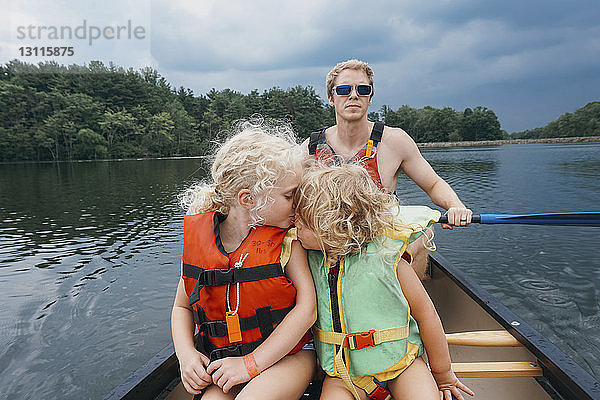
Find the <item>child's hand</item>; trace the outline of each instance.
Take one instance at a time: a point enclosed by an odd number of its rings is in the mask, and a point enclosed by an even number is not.
[[[452,394],[459,400],[465,400],[460,391],[461,390],[471,396],[475,395],[473,391],[465,385],[459,381],[452,370],[448,370],[450,371],[439,373],[432,372],[440,392],[442,400],[452,400]]]
[[[251,379],[242,357],[230,357],[222,359],[216,360],[210,363],[207,368],[207,372],[212,375],[212,381],[226,393],[235,385],[249,381]]]
[[[190,353],[188,357],[182,357],[179,359],[180,365],[182,382],[186,391],[191,394],[200,394],[202,390],[212,383],[212,378],[206,371],[206,366],[211,361],[203,354],[195,350]]]

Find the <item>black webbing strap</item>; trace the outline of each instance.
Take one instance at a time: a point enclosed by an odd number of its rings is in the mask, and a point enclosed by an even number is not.
[[[201,307],[197,306],[192,312],[194,323],[199,326],[200,326],[205,323],[206,323],[207,319],[205,315],[204,309]],[[200,328],[201,331],[204,331],[204,329]]]
[[[256,309],[256,314],[248,317],[239,318],[240,324],[240,328],[242,332],[258,328],[260,328],[262,338],[268,337],[273,329],[273,323],[279,324],[294,306],[292,305],[287,308],[272,310],[270,306],[263,307]],[[206,318],[204,311],[201,307],[197,307],[193,312],[194,321],[201,331],[211,337],[222,337],[227,336],[227,326],[225,320],[219,320],[211,321]]]
[[[221,286],[221,285],[247,282],[283,276],[283,270],[280,263],[274,263],[254,267],[244,268],[207,269],[205,269],[189,264],[183,264],[183,270],[184,276],[196,279],[198,280],[197,284],[207,286]]]
[[[310,135],[309,141],[308,145],[309,155],[315,155],[316,153],[316,148],[319,142],[323,140],[324,140],[324,135],[326,128],[324,128],[320,131],[312,132]]]
[[[200,300],[200,292],[201,286],[197,280],[196,283],[189,298],[189,304],[190,306]]]
[[[182,276],[188,278],[197,279],[199,272],[203,269],[194,265],[183,263],[183,267]]]
[[[218,348],[211,343],[207,341],[205,341],[204,351],[207,352],[211,362],[221,358],[232,357],[238,357],[246,355],[250,353],[256,349],[264,340],[260,339],[255,341],[247,343],[240,343],[235,345],[219,348]]]
[[[256,317],[261,334],[261,338],[266,338],[272,333],[273,329],[273,322],[274,311],[272,311],[270,306],[267,306],[256,309]]]
[[[381,122],[375,122],[371,133],[370,140],[373,140],[375,146],[380,142],[382,137],[384,128],[384,124]]]
[[[339,260],[336,266],[330,268],[328,274],[328,281],[329,289],[333,328],[334,332],[342,332],[340,314],[339,309],[337,288],[337,284],[339,277]],[[335,347],[335,353],[339,352],[339,347],[337,344]]]

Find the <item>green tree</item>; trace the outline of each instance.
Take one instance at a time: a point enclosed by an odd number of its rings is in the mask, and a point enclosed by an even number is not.
[[[174,127],[174,123],[169,113],[165,112],[162,112],[150,117],[143,139],[143,143],[146,150],[146,155],[159,156],[168,156],[172,155],[174,140],[173,133]]]
[[[110,157],[129,157],[138,155],[140,149],[135,150],[140,139],[142,128],[136,119],[125,109],[114,111],[107,109],[101,117],[98,123],[99,127],[99,131],[105,140],[107,151]]]
[[[107,143],[105,138],[101,135],[88,128],[82,128],[76,135],[74,149],[74,157],[77,159],[99,159],[106,158],[108,155]]]

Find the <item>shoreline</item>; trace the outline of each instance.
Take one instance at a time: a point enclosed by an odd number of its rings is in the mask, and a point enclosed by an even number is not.
[[[590,136],[588,137],[569,137],[553,138],[531,139],[515,139],[499,140],[477,141],[444,142],[437,142],[417,143],[418,148],[436,148],[459,147],[495,146],[510,144],[525,144],[548,143],[575,143],[596,142],[600,142],[600,136]]]
[[[532,139],[516,139],[485,141],[470,141],[448,142],[435,142],[417,143],[418,148],[439,148],[462,147],[473,147],[496,146],[511,144],[527,144],[550,143],[583,143],[600,142],[600,136],[590,136],[588,137],[572,137],[554,138]],[[6,165],[38,163],[73,163],[119,161],[133,161],[156,160],[198,159],[205,158],[205,155],[197,156],[178,156],[123,158],[111,159],[83,160],[61,160],[55,161],[51,160],[37,161],[33,160],[11,161],[0,161],[0,165]]]

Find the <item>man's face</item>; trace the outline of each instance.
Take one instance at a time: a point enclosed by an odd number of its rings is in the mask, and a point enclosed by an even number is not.
[[[365,72],[361,70],[351,69],[345,69],[337,76],[334,86],[347,84],[354,86],[350,94],[346,96],[341,96],[336,94],[334,89],[333,93],[329,93],[329,104],[334,107],[337,116],[349,121],[358,120],[365,117],[368,111],[368,108],[371,103],[371,96],[358,96],[355,85],[363,84],[369,85],[369,81]]]

